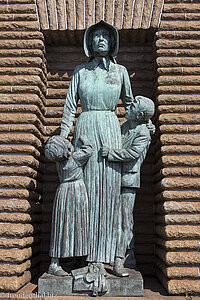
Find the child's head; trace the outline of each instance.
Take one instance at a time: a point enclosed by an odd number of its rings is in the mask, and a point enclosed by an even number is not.
[[[141,96],[137,96],[136,95],[135,100],[127,109],[127,112],[125,116],[127,120],[134,121],[134,122],[138,121],[139,122],[148,122],[149,119],[153,116],[155,111],[155,107],[154,102],[150,99],[146,97]]]
[[[45,147],[45,155],[49,160],[54,161],[61,161],[69,157],[73,151],[73,147],[71,143],[65,138],[57,135],[58,136],[52,136],[48,141]]]

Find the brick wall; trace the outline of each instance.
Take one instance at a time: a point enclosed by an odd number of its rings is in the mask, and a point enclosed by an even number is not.
[[[2,0],[0,6],[0,237],[0,291],[15,291],[25,284],[30,281],[31,277],[39,273],[40,256],[40,235],[41,207],[40,203],[42,188],[42,148],[44,128],[44,101],[46,89],[46,75],[43,33],[39,33],[39,27],[35,0],[12,0],[6,1]]]
[[[200,52],[199,47],[200,9],[198,1],[187,1],[165,0],[160,28],[156,36],[158,74],[157,87],[157,107],[159,132],[156,148],[156,162],[155,166],[157,183],[156,188],[157,193],[156,200],[157,223],[156,227],[157,237],[156,244],[157,266],[157,275],[170,294],[191,293],[199,293],[199,274],[200,257],[199,246],[200,232],[199,228],[200,216],[200,190],[200,157],[199,153],[200,147],[200,98],[199,93],[200,73],[199,60]]]

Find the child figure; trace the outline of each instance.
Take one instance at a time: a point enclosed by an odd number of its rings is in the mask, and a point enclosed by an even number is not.
[[[119,238],[113,270],[114,274],[121,277],[130,276],[124,268],[125,256],[128,248],[128,256],[129,260],[132,259],[132,264],[127,266],[134,268],[136,264],[134,254],[134,240],[133,227],[134,223],[133,216],[133,212],[136,194],[137,189],[140,187],[140,169],[145,157],[151,141],[150,131],[155,128],[149,119],[153,116],[155,108],[153,101],[148,98],[141,96],[136,96],[134,101],[128,108],[125,116],[127,120],[122,125],[122,131],[123,149],[118,150],[116,149],[109,149],[104,146],[101,150],[102,157],[107,157],[108,161],[117,161],[122,162],[122,171],[121,204],[121,210],[122,214],[120,223]]]
[[[60,181],[60,185],[57,190],[54,200],[52,218],[52,222],[50,246],[50,250],[49,254],[51,258],[51,263],[47,273],[59,276],[65,276],[69,274],[64,271],[59,263],[59,258],[62,258],[78,256],[84,256],[88,255],[88,227],[89,223],[88,210],[88,198],[86,188],[83,179],[83,167],[91,156],[93,152],[92,145],[86,136],[81,136],[79,139],[82,144],[81,150],[75,151],[71,143],[63,137],[59,136],[53,136],[48,141],[45,148],[45,155],[52,161],[56,162]]]

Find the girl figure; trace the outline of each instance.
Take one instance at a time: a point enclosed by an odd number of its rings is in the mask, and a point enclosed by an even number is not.
[[[60,276],[65,276],[69,274],[64,271],[59,263],[59,258],[73,257],[78,256],[84,256],[88,255],[88,230],[89,226],[88,213],[88,198],[86,188],[83,179],[83,167],[91,156],[93,152],[92,145],[85,135],[79,136],[79,143],[83,145],[78,151],[74,151],[74,147],[72,145],[66,138],[59,136],[54,136],[50,138],[45,147],[45,156],[52,161],[56,162],[60,181],[60,185],[57,190],[54,200],[52,218],[52,222],[50,246],[50,251],[51,263],[48,270],[49,274]]]

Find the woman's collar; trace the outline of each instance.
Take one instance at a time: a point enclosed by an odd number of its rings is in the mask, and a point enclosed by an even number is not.
[[[109,71],[110,66],[111,62],[116,63],[116,60],[112,57],[96,57],[92,56],[92,58],[91,56],[89,60],[93,65],[93,66],[95,70],[99,65],[102,65],[105,70]]]

